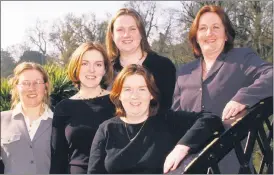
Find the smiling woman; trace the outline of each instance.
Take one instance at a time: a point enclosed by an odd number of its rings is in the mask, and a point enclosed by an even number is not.
[[[50,166],[50,140],[52,120],[53,114],[49,107],[50,84],[48,75],[42,67],[35,63],[27,62],[23,62],[14,69],[14,76],[10,79],[10,83],[12,91],[12,110],[1,112],[1,154],[5,168],[4,171],[5,174],[17,174],[21,173],[28,174],[48,174]]]
[[[68,68],[68,76],[70,79],[78,89],[78,93],[68,99],[64,99],[55,107],[53,123],[52,138],[52,147],[51,168],[50,173],[56,174],[57,173],[66,174],[70,173],[75,174],[87,173],[87,167],[92,140],[99,125],[104,121],[112,117],[114,112],[114,106],[111,102],[109,96],[109,92],[105,89],[110,81],[112,81],[112,66],[111,66],[105,51],[100,44],[92,43],[83,43],[73,52]]]
[[[150,174],[154,173],[158,174],[165,173],[175,169],[181,160],[190,152],[195,152],[209,140],[213,137],[214,133],[220,132],[223,128],[221,121],[219,117],[208,113],[195,113],[180,111],[176,112],[170,111],[159,112],[159,94],[152,74],[140,65],[132,64],[124,68],[117,76],[114,82],[110,97],[116,108],[116,116],[102,123],[97,131],[92,143],[88,167],[88,173],[93,174],[103,173],[118,174],[124,173],[129,174]]]

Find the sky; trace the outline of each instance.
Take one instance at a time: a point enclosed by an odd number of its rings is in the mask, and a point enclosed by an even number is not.
[[[102,19],[106,17],[106,13],[114,14],[119,8],[121,8],[126,1],[1,1],[1,48],[5,49],[9,46],[22,43],[27,40],[26,35],[26,30],[32,27],[34,27],[37,19],[43,20],[47,20],[50,24],[54,19],[61,18],[70,12],[76,15],[80,15],[84,13],[90,12],[94,12],[99,19]],[[176,6],[179,2],[167,2],[159,2],[161,7],[163,4],[165,7],[170,6]]]

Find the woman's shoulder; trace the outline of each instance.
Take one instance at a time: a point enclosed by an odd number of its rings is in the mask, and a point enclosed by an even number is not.
[[[157,54],[159,53],[153,52],[149,52],[148,55],[148,60],[154,63],[154,65],[156,61],[158,64],[166,65],[167,66],[169,65],[175,67],[173,63],[169,58],[162,55]]]
[[[7,120],[10,120],[12,115],[12,110],[8,110],[6,111],[2,111],[0,112],[1,118],[1,123],[2,123]]]

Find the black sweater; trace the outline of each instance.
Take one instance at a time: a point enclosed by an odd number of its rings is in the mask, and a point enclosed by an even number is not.
[[[146,58],[143,63],[142,66],[149,70],[153,75],[157,86],[160,92],[160,109],[163,110],[170,109],[172,104],[174,90],[175,86],[176,78],[176,69],[174,65],[171,60],[165,57],[159,55],[153,52],[149,52],[151,53],[148,53]],[[114,61],[113,66],[115,73],[117,73],[121,71],[123,67],[122,67],[120,63],[119,58],[118,58]]]
[[[53,123],[52,135],[51,142],[52,149],[51,162],[51,166],[50,173],[57,174],[57,173],[66,174],[70,173],[75,174],[86,173],[87,171],[88,162],[91,144],[96,131],[101,123],[109,118],[113,117],[114,113],[114,106],[110,100],[108,95],[103,96],[92,99],[83,100],[79,99],[66,99],[61,101],[56,107],[54,112]]]
[[[176,112],[170,111],[165,114],[149,117],[140,132],[138,132],[144,123],[136,124],[127,124],[127,128],[129,136],[127,135],[125,123],[118,117],[113,118],[106,121],[100,125],[94,138],[91,149],[88,167],[88,173],[110,173],[114,174],[125,173],[143,173],[147,174],[158,173],[156,174],[163,173],[163,166],[166,157],[176,144],[177,143],[186,145],[191,148],[191,152],[195,152],[211,139],[216,131],[223,131],[223,126],[220,117],[208,113],[204,113],[197,115],[197,113],[189,113],[181,111]],[[133,141],[129,142],[129,137],[132,138],[137,134],[137,137]]]

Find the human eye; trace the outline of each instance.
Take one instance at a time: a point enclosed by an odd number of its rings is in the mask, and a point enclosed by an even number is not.
[[[86,62],[82,62],[81,65],[83,66],[87,66],[89,64]]]
[[[33,83],[38,84],[44,84],[44,81],[42,80],[37,80]]]
[[[215,29],[219,29],[221,27],[217,26],[212,27]]]
[[[201,27],[199,27],[199,31],[203,31],[207,28],[203,26]]]
[[[97,68],[98,67],[102,67],[104,65],[101,63],[96,63]]]
[[[126,87],[122,89],[126,92],[130,92],[132,90],[130,88]]]

